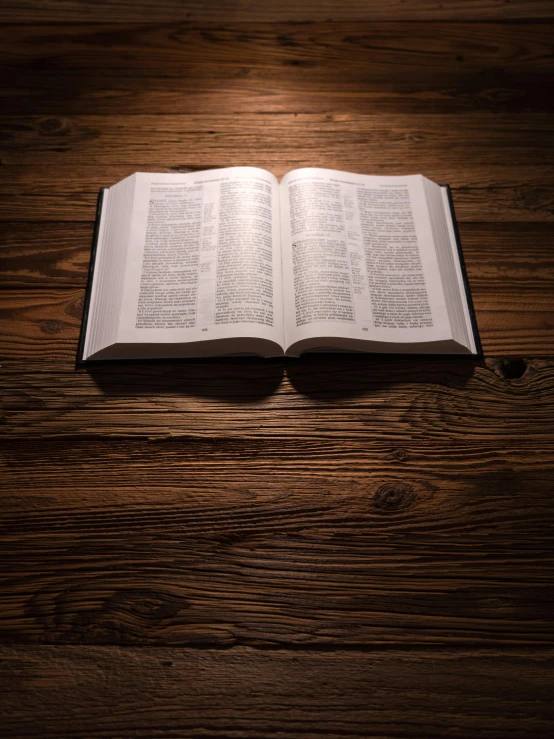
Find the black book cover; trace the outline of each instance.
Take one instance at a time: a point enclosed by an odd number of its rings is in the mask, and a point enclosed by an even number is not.
[[[107,188],[102,188],[99,192],[97,201],[96,214],[93,236],[87,283],[85,294],[83,313],[76,360],[76,366],[82,366],[90,363],[83,359],[85,340],[89,316],[89,312],[97,249],[104,194]]]

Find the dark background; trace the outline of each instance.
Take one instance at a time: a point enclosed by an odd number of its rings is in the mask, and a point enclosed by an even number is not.
[[[554,255],[553,70],[554,4],[541,1],[330,1],[94,2],[25,0],[0,6],[0,364],[3,411],[0,504],[0,732],[3,737],[259,737],[272,739],[349,737],[551,737],[553,733]],[[419,173],[451,185],[485,354],[485,361],[328,356],[291,361],[233,360],[74,370],[97,191],[138,170],[178,172],[232,165],[257,165],[281,176],[293,167],[318,166],[375,174]]]

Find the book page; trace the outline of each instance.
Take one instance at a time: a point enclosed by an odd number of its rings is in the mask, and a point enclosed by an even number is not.
[[[207,341],[238,337],[255,337],[283,344],[281,269],[279,229],[279,195],[277,179],[271,174],[258,168],[240,167],[185,174],[137,173],[131,226],[118,333],[118,343],[162,343]]]
[[[281,181],[281,218],[286,346],[311,337],[339,337],[380,342],[412,343],[448,340],[451,334],[421,176],[375,177],[322,169],[302,169],[289,172]]]

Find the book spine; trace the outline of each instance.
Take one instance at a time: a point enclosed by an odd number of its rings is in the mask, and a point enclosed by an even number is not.
[[[76,358],[76,367],[88,364],[87,360],[83,359],[84,349],[89,316],[89,312],[96,258],[98,242],[104,197],[107,188],[102,188],[99,192],[97,202],[96,213],[88,275],[84,301],[83,314]]]

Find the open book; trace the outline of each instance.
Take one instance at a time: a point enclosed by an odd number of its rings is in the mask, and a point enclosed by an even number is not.
[[[418,175],[399,177],[367,176],[325,169],[297,169],[286,174],[281,183],[268,171],[250,167],[239,167],[184,174],[138,173],[101,192],[78,357],[78,363],[101,360],[250,354],[295,356],[308,351],[347,351],[479,355],[481,351],[448,189]]]

